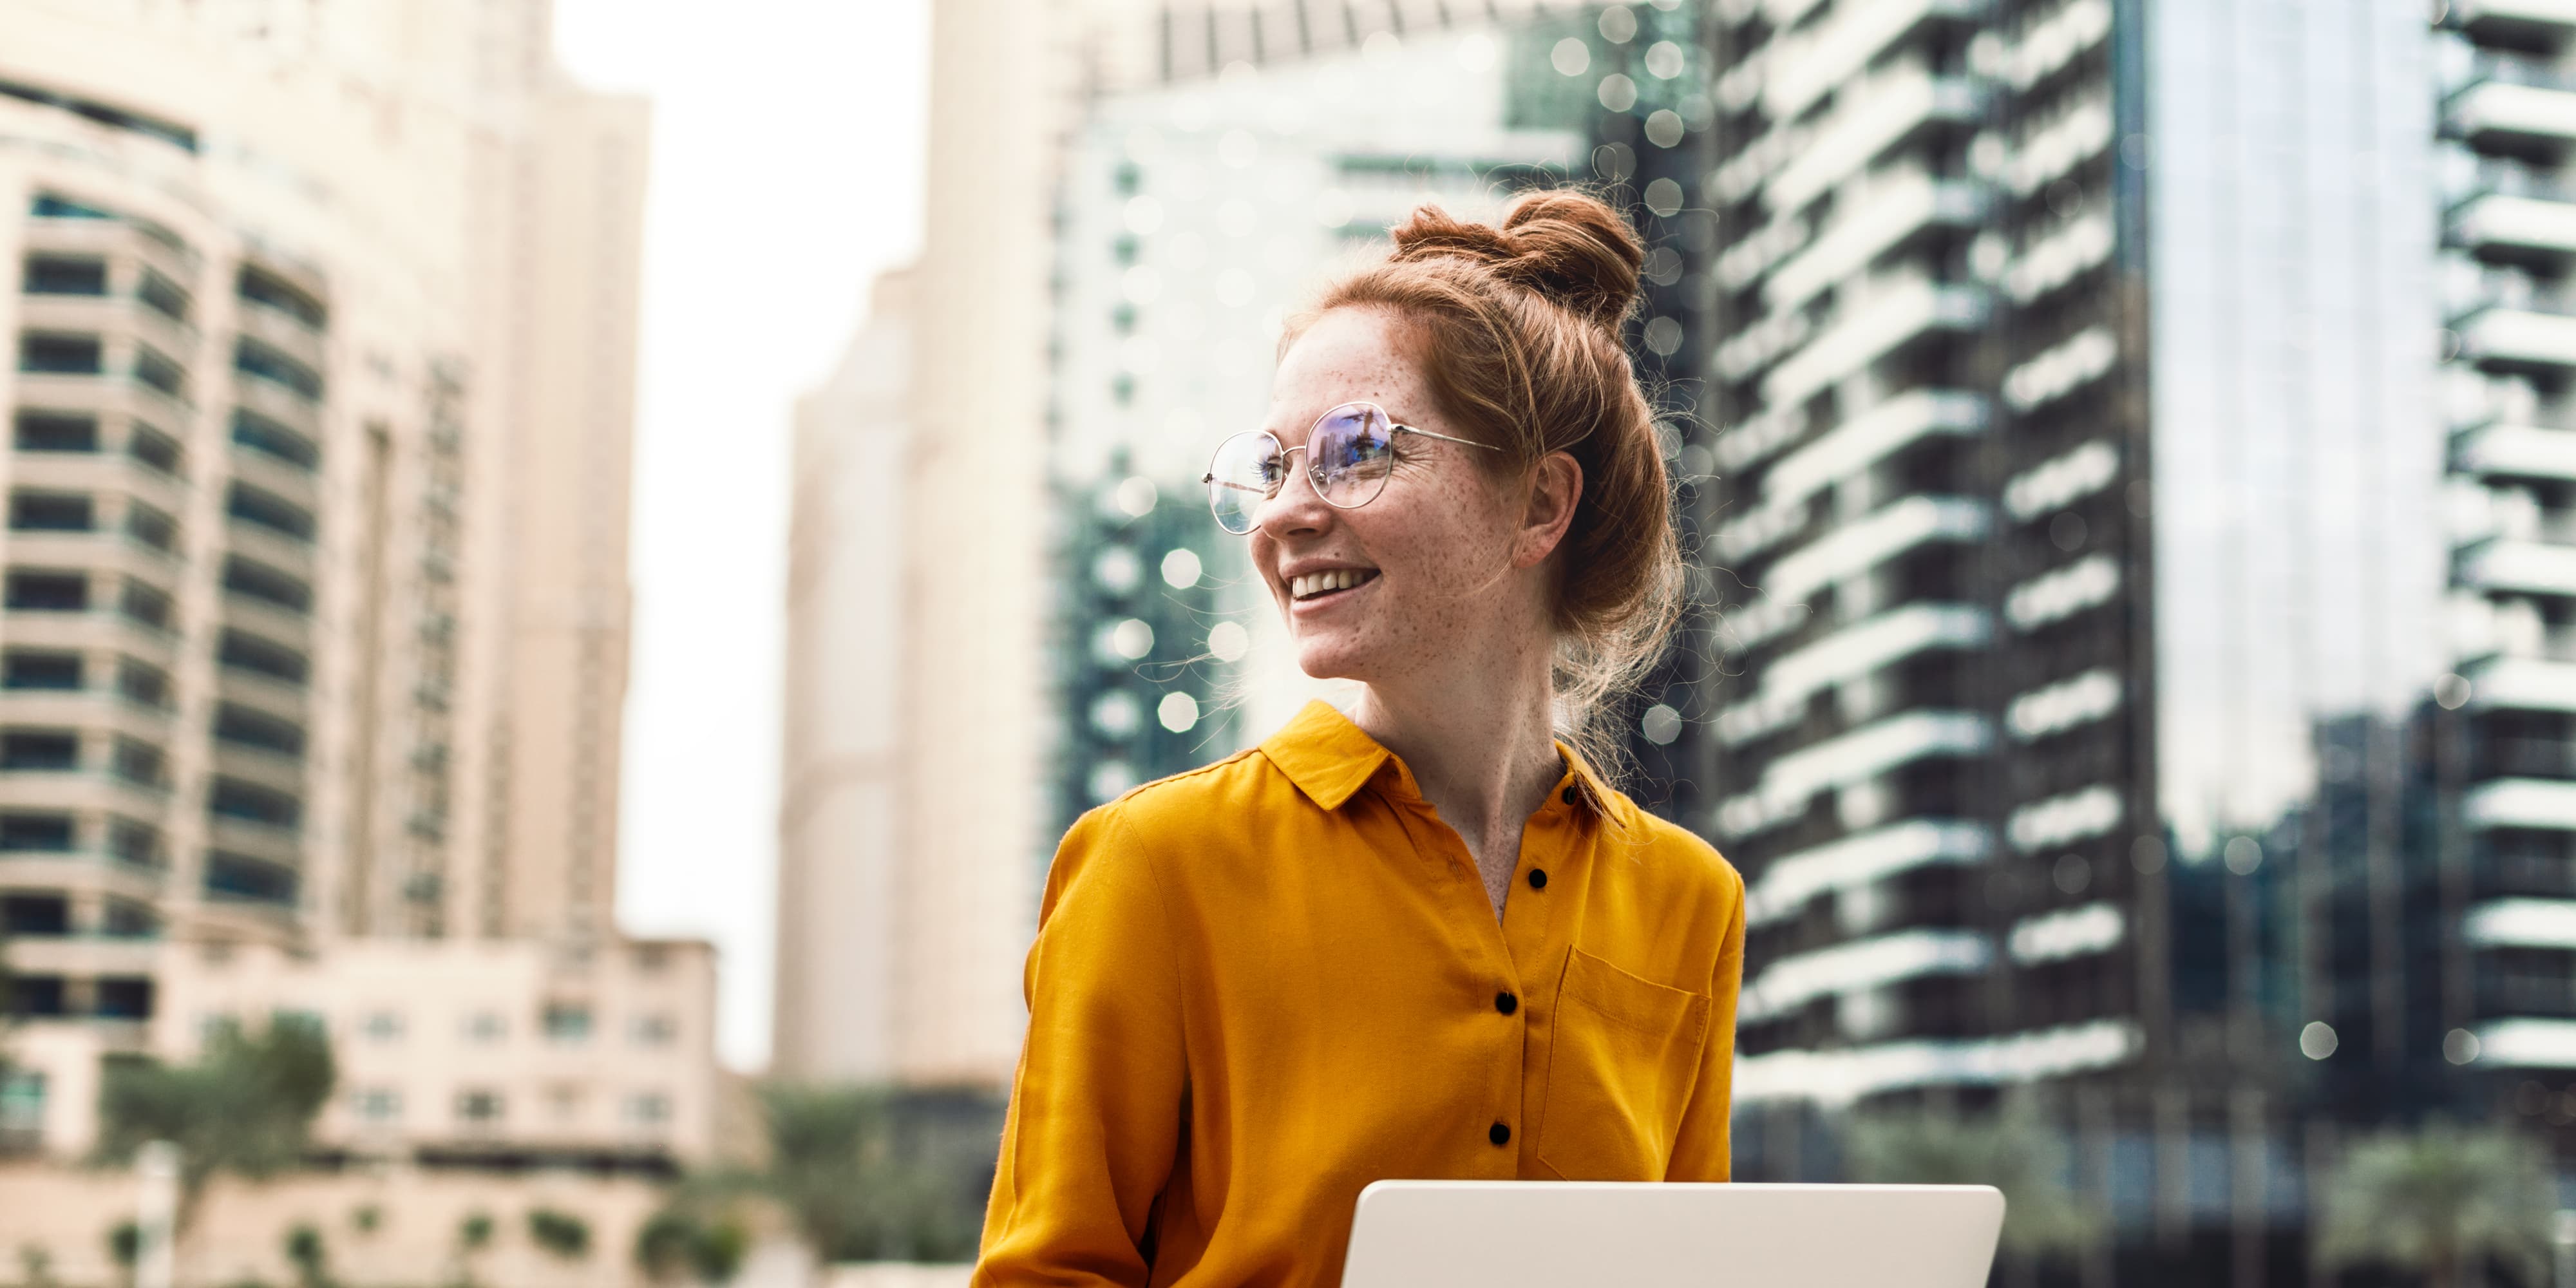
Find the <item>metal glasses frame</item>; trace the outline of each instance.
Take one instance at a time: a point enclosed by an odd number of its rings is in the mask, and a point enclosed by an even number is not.
[[[1223,455],[1227,444],[1247,435],[1233,435],[1219,445],[1212,457],[1209,470],[1203,474],[1202,484],[1212,487],[1220,486],[1247,492],[1260,491],[1265,501],[1277,495],[1286,478],[1288,456],[1307,451],[1317,430],[1325,421],[1354,408],[1363,408],[1388,421],[1390,445],[1395,434],[1412,434],[1431,439],[1493,451],[1502,450],[1495,445],[1438,433],[1395,422],[1386,410],[1373,402],[1354,401],[1336,405],[1318,417],[1309,428],[1308,442],[1293,448],[1282,447],[1276,435],[1266,430],[1250,432],[1268,440],[1277,451],[1281,467],[1281,481],[1265,489],[1257,489],[1227,480],[1218,479],[1213,473],[1215,458]],[[1319,476],[1313,455],[1309,453],[1307,475],[1319,498],[1336,508],[1355,510],[1367,505],[1383,492],[1383,479],[1378,489],[1362,500],[1344,506],[1325,494],[1325,480]],[[1216,509],[1212,495],[1211,510]],[[1226,527],[1220,516],[1220,527]]]

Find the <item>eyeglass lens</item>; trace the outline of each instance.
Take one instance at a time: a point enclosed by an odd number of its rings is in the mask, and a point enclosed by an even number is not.
[[[1373,501],[1383,488],[1392,466],[1391,424],[1383,411],[1369,404],[1349,404],[1333,409],[1316,422],[1305,445],[1308,475],[1319,496],[1337,508],[1357,508]],[[1258,505],[1277,494],[1285,479],[1284,455],[1276,439],[1263,431],[1234,435],[1219,447],[1209,469],[1210,504],[1221,526],[1238,535],[1250,532]]]

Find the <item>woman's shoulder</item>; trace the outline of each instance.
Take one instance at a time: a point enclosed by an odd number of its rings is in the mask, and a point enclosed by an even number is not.
[[[1273,799],[1285,780],[1254,747],[1209,764],[1136,786],[1082,814],[1069,835],[1109,832],[1131,841],[1151,842],[1205,834],[1215,820],[1242,817]]]
[[[1741,875],[1714,845],[1694,831],[1644,809],[1622,792],[1609,790],[1602,809],[1611,825],[1609,844],[1625,848],[1656,871],[1704,893],[1740,900],[1746,885]]]

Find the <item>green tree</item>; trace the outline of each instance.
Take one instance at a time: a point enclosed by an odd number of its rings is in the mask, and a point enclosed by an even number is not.
[[[2003,1193],[2008,1207],[2000,1244],[2008,1254],[2037,1260],[2081,1252],[2102,1235],[2101,1223],[2068,1188],[2069,1151],[2028,1098],[2016,1098],[1996,1114],[1971,1116],[1919,1110],[1863,1113],[1853,1121],[1847,1145],[1848,1168],[1854,1181],[1888,1184],[1992,1185]]]
[[[141,1059],[120,1060],[105,1067],[99,1102],[101,1161],[129,1164],[141,1146],[156,1139],[173,1142],[180,1154],[179,1229],[184,1232],[207,1183],[218,1173],[263,1178],[301,1163],[308,1147],[312,1122],[328,1099],[337,1074],[327,1039],[315,1024],[279,1016],[254,1035],[229,1022],[215,1029],[196,1063],[176,1066]]]
[[[530,1238],[537,1246],[562,1259],[577,1260],[587,1255],[590,1242],[590,1228],[580,1217],[549,1208],[536,1208],[526,1214]]]
[[[491,1245],[496,1229],[495,1221],[487,1212],[475,1211],[459,1220],[452,1257],[454,1271],[450,1282],[463,1288],[468,1288],[475,1283],[474,1262],[476,1257]]]
[[[283,1241],[283,1250],[286,1260],[297,1272],[299,1288],[326,1288],[330,1282],[327,1272],[327,1249],[320,1229],[309,1223],[299,1223],[287,1232]]]
[[[687,1279],[710,1285],[728,1283],[738,1273],[750,1240],[743,1223],[722,1212],[706,1218],[684,1207],[671,1207],[655,1214],[638,1231],[634,1260],[650,1282],[673,1285]]]
[[[771,1084],[760,1089],[770,1161],[752,1187],[782,1206],[816,1255],[827,1261],[884,1259],[953,1260],[971,1257],[979,1237],[981,1213],[949,1159],[917,1157],[898,1140],[898,1107],[890,1091],[858,1086]]]
[[[2319,1255],[2335,1267],[2379,1263],[2422,1275],[2430,1288],[2457,1288],[2480,1281],[2489,1259],[2505,1261],[2529,1285],[2545,1283],[2554,1183],[2545,1151],[2537,1140],[2500,1128],[2467,1128],[2436,1122],[2415,1130],[2386,1132],[2364,1139],[2348,1151],[2329,1182]]]

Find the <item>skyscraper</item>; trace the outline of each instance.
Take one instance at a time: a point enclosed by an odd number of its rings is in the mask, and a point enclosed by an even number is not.
[[[1801,1109],[2051,1084],[2104,1164],[2088,1181],[2142,1261],[2253,1283],[2296,1251],[2300,1186],[2332,1149],[2313,1129],[2314,1080],[2364,1066],[2396,1077],[2476,1056],[2409,999],[2431,934],[2401,911],[2435,886],[2425,729],[2451,692],[2442,620],[2441,436],[2431,399],[2430,75],[2419,8],[2390,2],[2316,8],[2193,3],[1726,0],[1712,14],[1721,155],[1703,193],[1720,217],[1709,287],[1721,322],[1711,369],[1721,516],[1706,556],[1722,589],[1714,756],[1724,795],[1704,824],[1752,882],[1738,1085],[1753,1170],[1796,1171]],[[2186,1174],[2194,1150],[2228,1160],[2221,1173]]]

